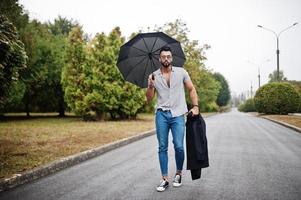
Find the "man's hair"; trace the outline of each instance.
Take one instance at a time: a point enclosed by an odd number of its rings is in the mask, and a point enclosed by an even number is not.
[[[160,55],[162,51],[170,51],[172,54],[172,51],[170,47],[166,45],[167,46],[163,46],[160,50],[159,55]]]

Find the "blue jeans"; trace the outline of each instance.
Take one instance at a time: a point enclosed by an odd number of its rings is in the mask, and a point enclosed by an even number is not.
[[[168,140],[169,130],[171,130],[173,138],[173,141],[175,153],[176,166],[178,171],[181,171],[183,167],[184,157],[184,151],[183,142],[184,138],[185,126],[184,115],[183,115],[176,117],[172,117],[171,112],[169,111],[162,111],[158,110],[156,113],[156,129],[159,148],[158,147],[158,152],[161,172],[162,176],[168,176]]]

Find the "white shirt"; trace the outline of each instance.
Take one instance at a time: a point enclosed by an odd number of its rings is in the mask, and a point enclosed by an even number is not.
[[[157,94],[157,100],[156,111],[160,108],[165,111],[166,110],[170,110],[173,117],[176,117],[184,114],[188,111],[185,96],[185,87],[184,82],[191,79],[190,78],[188,72],[183,68],[179,67],[175,67],[173,66],[171,70],[170,81],[170,88],[168,85],[160,69],[159,69],[152,73],[156,76],[155,77],[154,86],[156,90]]]

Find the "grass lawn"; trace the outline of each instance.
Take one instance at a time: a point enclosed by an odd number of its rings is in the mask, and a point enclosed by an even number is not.
[[[0,121],[0,179],[7,178],[14,174],[23,172],[45,164],[58,159],[112,142],[124,138],[138,134],[142,132],[154,129],[154,114],[140,114],[136,120],[116,121],[88,122],[83,122],[80,118],[74,117],[58,118],[54,116],[35,116],[30,118],[20,117],[15,117],[15,115],[7,116],[7,120]]]
[[[269,118],[274,119],[278,121],[280,121],[290,124],[299,128],[301,128],[301,116],[289,115],[263,115]]]

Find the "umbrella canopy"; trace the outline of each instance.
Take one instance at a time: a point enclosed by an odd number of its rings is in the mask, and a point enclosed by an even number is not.
[[[176,67],[183,67],[185,60],[185,56],[180,43],[176,40],[167,35],[162,32],[153,32],[151,33],[141,33],[137,35],[132,39],[123,45],[120,49],[117,65],[124,78],[128,81],[142,88],[146,88],[148,84],[148,77],[151,73],[160,68],[161,65],[159,61],[159,52],[162,47],[167,45],[172,49],[173,60],[172,65]]]

